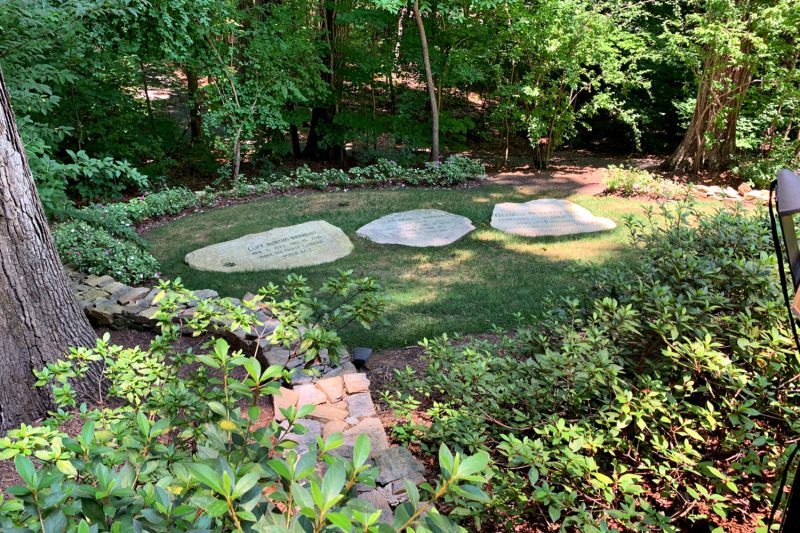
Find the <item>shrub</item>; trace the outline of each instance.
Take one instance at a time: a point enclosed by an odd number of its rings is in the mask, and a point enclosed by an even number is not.
[[[70,188],[76,190],[83,200],[106,199],[118,199],[124,191],[134,187],[137,191],[149,188],[148,178],[127,161],[119,161],[109,157],[101,159],[91,157],[83,150],[76,152],[66,150],[73,162],[69,164],[61,165],[61,170],[70,182]]]
[[[462,156],[452,156],[440,163],[426,163],[423,168],[405,167],[392,160],[381,159],[372,165],[351,168],[348,172],[339,169],[331,168],[316,172],[305,165],[295,170],[291,176],[279,181],[285,187],[310,187],[322,189],[330,186],[343,187],[351,187],[365,184],[369,182],[417,185],[450,186],[464,183],[470,180],[485,179],[485,168],[481,162]]]
[[[618,194],[622,196],[644,196],[656,198],[665,198],[669,199],[686,198],[689,192],[687,187],[669,180],[661,178],[645,170],[640,169],[628,168],[611,165],[606,171],[604,183],[608,192],[612,194]]]
[[[95,204],[78,209],[70,208],[64,212],[71,222],[56,226],[54,233],[57,248],[63,262],[75,264],[82,272],[97,274],[107,274],[124,283],[137,283],[155,276],[159,269],[158,261],[147,251],[148,243],[135,232],[135,224],[154,217],[177,214],[184,210],[199,205],[196,193],[184,188],[174,188],[138,197],[126,202],[107,204]]]
[[[768,154],[760,156],[745,156],[738,159],[732,169],[733,173],[738,173],[742,179],[758,189],[768,189],[771,183],[775,178],[777,171],[783,168],[795,170],[800,168],[800,140],[786,140],[777,136]]]
[[[776,266],[765,217],[734,210],[701,215],[685,205],[664,209],[662,218],[649,213],[646,221],[628,220],[632,244],[640,251],[638,260],[592,273],[593,291],[587,296],[568,296],[547,306],[533,321],[500,340],[457,346],[444,338],[425,342],[427,368],[416,381],[408,371],[397,376],[402,393],[386,399],[408,413],[410,399],[423,402],[428,425],[406,422],[401,431],[432,446],[445,441],[467,450],[487,450],[497,459],[488,516],[514,517],[501,524],[510,529],[523,522],[544,529],[557,525],[569,530],[598,531],[613,528],[675,531],[690,529],[692,524],[733,525],[767,509],[771,498],[770,484],[783,464],[786,438],[800,430],[797,389],[788,385],[799,368],[776,278]]]
[[[107,274],[124,283],[134,284],[153,277],[157,274],[159,266],[157,260],[145,250],[133,242],[117,238],[103,228],[94,226],[82,221],[59,224],[53,231],[56,247],[64,264],[73,264],[82,272],[99,275]]]
[[[225,340],[212,338],[196,353],[177,348],[182,326],[199,334],[207,331],[212,317],[221,318],[234,331],[263,325],[255,319],[256,302],[243,302],[243,308],[222,299],[201,302],[192,318],[183,324],[175,324],[177,305],[193,297],[178,284],[162,284],[160,321],[162,334],[147,348],[110,346],[106,335],[93,349],[72,349],[66,358],[37,372],[38,386],[50,386],[58,411],[39,428],[23,426],[0,439],[0,458],[13,457],[22,483],[7,490],[12,497],[0,503],[0,527],[52,531],[352,531],[463,531],[434,506],[444,502],[456,518],[463,509],[487,498],[480,488],[485,482],[483,472],[490,458],[483,452],[468,457],[441,446],[438,456],[442,473],[434,486],[423,484],[422,493],[410,482],[404,483],[410,500],[397,508],[393,525],[379,525],[380,511],[356,495],[357,486],[374,486],[377,472],[368,464],[369,439],[358,437],[349,460],[336,451],[344,444],[340,432],[316,441],[305,454],[296,452],[295,436],[306,432],[299,419],[313,412],[313,405],[283,409],[286,423],[256,424],[263,412],[258,399],[276,392],[290,372],[280,366],[262,367],[258,360],[232,351]],[[100,395],[76,410],[76,389],[82,387]],[[70,418],[83,422],[82,431],[72,437],[57,427]],[[281,322],[295,322],[290,310],[275,311]],[[98,386],[97,380],[105,379],[107,387]],[[100,377],[92,372],[102,367]]]

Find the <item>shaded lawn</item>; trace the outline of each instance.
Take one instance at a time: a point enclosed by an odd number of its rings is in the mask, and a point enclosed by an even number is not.
[[[622,260],[630,253],[623,216],[642,212],[643,201],[608,197],[566,196],[596,214],[614,219],[620,226],[609,232],[560,237],[528,238],[509,235],[489,227],[493,204],[507,201],[520,202],[548,195],[529,196],[512,186],[492,185],[469,189],[449,190],[420,189],[370,190],[290,196],[211,210],[192,215],[152,230],[147,237],[152,244],[152,252],[162,265],[162,277],[181,277],[189,289],[212,288],[224,296],[239,297],[270,282],[280,283],[289,271],[280,270],[228,274],[191,270],[182,260],[187,253],[204,246],[279,227],[321,218],[343,229],[356,247],[350,255],[332,263],[291,270],[307,277],[314,288],[341,269],[352,269],[356,274],[376,277],[386,291],[388,325],[379,325],[370,331],[352,328],[342,333],[346,345],[378,348],[406,346],[442,333],[480,333],[489,331],[494,324],[507,329],[515,324],[514,313],[531,314],[551,290],[560,293],[569,288],[582,289],[578,273],[587,269],[588,263]],[[375,244],[354,235],[359,227],[385,214],[417,208],[441,209],[470,218],[477,229],[452,245],[435,248],[418,248]],[[549,197],[565,197],[565,192],[555,192]]]

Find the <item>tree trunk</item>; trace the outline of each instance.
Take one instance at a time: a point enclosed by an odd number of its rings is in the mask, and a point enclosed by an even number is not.
[[[670,170],[686,170],[696,173],[706,170],[723,170],[728,167],[736,148],[736,131],[738,119],[745,97],[753,76],[748,66],[730,64],[729,59],[711,50],[704,62],[694,111],[690,124],[680,145],[664,163],[664,167]]]
[[[0,369],[0,429],[5,429],[43,417],[51,406],[49,391],[33,388],[35,378],[32,371],[58,359],[72,346],[93,346],[95,335],[84,314],[75,301],[52,239],[17,129],[3,75],[0,70]]]
[[[202,138],[202,116],[200,110],[199,83],[198,75],[196,69],[191,67],[186,67],[185,72],[187,79],[187,89],[189,100],[189,115],[190,139],[193,144]]]
[[[149,94],[149,85],[147,79],[147,75],[144,63],[140,60],[139,64],[143,87],[145,95],[149,122],[150,122],[151,130],[155,129],[154,115],[151,98]]]
[[[435,162],[439,161],[439,115],[436,94],[436,90],[433,78],[429,55],[429,51],[425,29],[420,13],[418,0],[414,0],[413,9],[420,36],[425,74],[430,102],[432,118],[432,137],[431,160]]]

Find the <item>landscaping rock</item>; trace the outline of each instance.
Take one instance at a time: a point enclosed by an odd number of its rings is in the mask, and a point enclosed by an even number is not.
[[[343,422],[348,415],[348,410],[324,404],[322,405],[317,405],[313,412],[308,415],[308,417],[319,421],[323,423],[328,423],[334,421],[339,421]]]
[[[279,411],[297,405],[299,398],[299,394],[293,390],[281,387],[277,393],[273,394],[273,407],[275,419],[279,421],[285,420],[286,417]]]
[[[284,348],[274,347],[271,350],[264,352],[264,355],[271,366],[273,365],[284,366],[287,364],[291,354],[290,350]]]
[[[346,390],[350,394],[365,392],[369,391],[369,385],[370,383],[365,374],[361,373],[357,373],[355,374],[345,374],[343,378]]]
[[[123,309],[122,306],[111,303],[104,303],[99,305],[95,305],[86,309],[87,315],[99,325],[114,325],[114,316],[122,313]]]
[[[343,378],[339,376],[336,376],[318,380],[315,386],[323,392],[331,403],[338,401],[343,397],[344,391],[344,383]]]
[[[743,196],[753,190],[751,186],[747,183],[743,183],[738,186],[737,191],[739,194]]]
[[[348,410],[351,417],[362,418],[376,416],[375,408],[371,398],[369,392],[364,392],[347,396]]]
[[[296,451],[301,454],[307,452],[311,447],[316,445],[316,438],[322,436],[322,426],[319,421],[303,418],[296,421],[296,425],[301,425],[309,431],[301,435],[296,433],[288,433],[287,438],[297,443]],[[283,421],[281,425],[285,428],[289,422]]]
[[[370,456],[374,456],[381,451],[389,448],[388,438],[380,420],[376,418],[367,418],[362,420],[356,425],[348,429],[343,433],[344,437],[344,444],[351,446],[355,446],[355,442],[359,434],[366,434],[371,443],[371,451]]]
[[[125,305],[138,302],[146,297],[150,291],[150,289],[146,287],[139,287],[137,288],[132,288],[121,295],[118,300],[120,304]]]
[[[86,284],[95,287],[102,287],[106,285],[115,281],[112,277],[107,275],[101,276],[89,275],[85,281]]]
[[[155,306],[145,309],[137,315],[137,318],[145,319],[146,321],[155,320],[155,315],[160,312],[160,307]]]
[[[324,393],[319,390],[312,384],[302,384],[294,387],[294,391],[299,395],[298,402],[298,406],[308,405],[306,404],[318,405],[326,402],[327,398]]]
[[[382,485],[387,485],[398,480],[406,479],[418,485],[425,482],[425,468],[421,462],[416,459],[408,449],[400,447],[395,447],[380,451],[374,455],[375,466],[380,470],[376,481]]]
[[[331,435],[335,433],[342,433],[348,428],[348,424],[342,420],[333,420],[323,425],[323,438],[327,439]]]
[[[381,523],[391,525],[395,519],[387,498],[382,489],[376,489],[370,491],[361,493],[358,497],[369,503],[376,509],[381,511],[378,521]]]
[[[731,187],[725,187],[727,188],[723,189],[722,194],[727,198],[736,199],[740,198],[739,194],[736,190]]]
[[[119,282],[114,281],[103,286],[103,290],[107,291],[115,301],[120,296],[125,293],[131,289],[131,287]]]
[[[758,203],[767,203],[769,200],[769,191],[765,190],[754,190],[743,195],[746,200]]]
[[[201,300],[218,297],[218,292],[213,290],[207,289],[202,289],[204,290],[193,291],[195,297],[199,300]]]
[[[107,291],[100,289],[92,289],[82,293],[80,296],[83,299],[89,301],[94,301],[107,298],[111,295]]]

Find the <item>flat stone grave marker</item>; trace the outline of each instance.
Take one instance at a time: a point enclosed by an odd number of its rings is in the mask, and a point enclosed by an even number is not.
[[[200,270],[223,272],[238,272],[294,268],[331,262],[348,255],[353,250],[353,245],[345,233],[339,228],[321,220],[315,220],[291,226],[277,228],[264,232],[246,235],[237,239],[212,245],[193,251],[185,256],[185,261],[190,267]]]
[[[491,226],[503,232],[530,237],[557,236],[609,230],[616,228],[616,223],[608,218],[596,217],[588,210],[568,200],[554,199],[539,199],[523,203],[504,203],[496,204],[493,211],[491,222]]]
[[[356,231],[358,235],[378,244],[396,244],[415,247],[421,247],[444,246],[456,241],[475,229],[471,222],[468,218],[440,210],[432,209],[417,209],[390,214],[382,217],[363,226]]]

